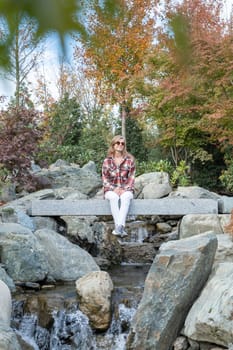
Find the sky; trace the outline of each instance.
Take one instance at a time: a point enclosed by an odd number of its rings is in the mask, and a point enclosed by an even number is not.
[[[46,46],[45,50],[44,55],[43,65],[41,65],[41,71],[43,71],[46,78],[46,80],[51,88],[53,95],[53,97],[57,97],[56,81],[58,76],[59,61],[61,57],[61,51],[59,48],[59,41],[56,35],[52,35],[49,39]],[[8,96],[7,97],[4,104],[7,105],[10,99],[10,97],[14,92],[14,86],[11,82],[1,79],[0,80],[0,95]],[[223,16],[228,18],[232,8],[233,4],[233,0],[225,0],[225,4],[223,8]],[[71,53],[72,51],[71,45],[68,40],[67,48],[68,57],[72,57]],[[31,73],[29,78],[33,87],[33,83],[36,82],[36,76],[34,72],[32,75]]]

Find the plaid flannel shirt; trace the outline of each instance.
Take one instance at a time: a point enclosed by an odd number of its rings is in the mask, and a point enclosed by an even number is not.
[[[113,157],[107,157],[104,161],[102,167],[102,177],[103,183],[104,193],[108,191],[114,190],[117,186],[126,190],[134,192],[135,172],[135,164],[134,160],[127,155],[119,166],[115,164]]]

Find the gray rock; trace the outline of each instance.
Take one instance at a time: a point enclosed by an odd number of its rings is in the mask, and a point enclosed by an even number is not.
[[[4,208],[2,211],[2,222],[7,223],[14,223],[14,222],[26,227],[33,231],[35,229],[33,221],[33,219],[27,215],[24,211],[20,210],[20,209],[9,206],[8,207],[4,207]]]
[[[58,199],[72,199],[76,200],[83,199],[87,199],[88,197],[88,196],[77,190],[73,190],[75,189],[71,187],[63,187],[55,189],[54,190],[55,198]]]
[[[82,219],[78,217],[72,216],[62,216],[61,218],[64,220],[67,225],[67,235],[74,239],[86,241],[89,243],[93,243],[95,242],[95,238],[94,233],[91,227],[90,222],[88,219],[84,218]]]
[[[141,193],[143,189],[145,186],[151,184],[149,183],[158,184],[169,184],[169,177],[168,173],[162,172],[149,172],[151,173],[146,173],[136,177],[135,182],[135,196],[139,198],[142,198],[142,194]]]
[[[28,228],[17,223],[2,223],[0,226],[0,238],[3,238],[1,237],[6,236],[11,233],[13,234],[24,235],[32,235],[32,231]]]
[[[192,198],[200,198],[213,199],[217,201],[222,198],[221,197],[221,196],[213,192],[207,190],[201,187],[197,186],[184,186],[186,187],[179,186],[175,191],[171,192],[169,196],[172,197]]]
[[[228,345],[233,344],[233,335],[232,331],[233,325],[233,320],[232,316],[233,312],[233,263],[220,263],[215,272],[208,282],[198,298],[193,305],[185,321],[183,334],[195,340],[200,341],[207,342],[228,347]]]
[[[233,197],[223,196],[221,196],[219,202],[219,212],[224,214],[227,213],[231,213],[231,212],[233,208]]]
[[[154,183],[150,183],[146,185],[145,185],[142,191],[141,196],[142,198],[147,199],[152,199],[161,198],[167,196],[172,190],[172,189],[169,183],[160,184]]]
[[[11,292],[15,292],[16,288],[13,280],[6,272],[4,269],[5,268],[0,267],[0,280],[2,280],[7,286],[10,290]]]
[[[189,237],[210,231],[214,232],[216,234],[220,234],[224,232],[219,216],[220,215],[214,214],[187,214],[182,218],[179,230],[180,239]]]
[[[15,332],[9,327],[4,327],[0,326],[0,349],[3,350],[23,350],[18,342]]]
[[[85,164],[82,168],[82,169],[90,171],[96,174],[97,172],[97,168],[95,162],[91,161],[89,161],[89,162]]]
[[[16,199],[15,185],[13,184],[5,184],[1,186],[0,195],[0,200],[4,202],[8,202]]]
[[[0,207],[0,214],[7,207],[16,208],[25,212],[28,212],[30,209],[31,205],[31,201],[36,199],[39,200],[47,198],[49,199],[54,198],[54,194],[52,189],[45,189],[32,193],[28,194],[18,199],[12,201]]]
[[[7,285],[1,280],[0,281],[0,325],[3,326],[9,327],[10,326],[11,316],[11,306],[12,302],[11,295],[10,291]]]
[[[31,233],[25,232],[27,233],[7,233],[0,238],[1,257],[1,261],[4,265],[9,276],[15,281],[40,281],[45,279],[47,275],[48,271],[48,263],[45,255],[43,250],[36,237]],[[21,226],[25,231],[26,227]],[[10,225],[21,225],[15,224],[7,224]]]
[[[57,223],[55,219],[51,217],[43,217],[37,216],[39,217],[34,217],[32,218],[33,222],[34,229],[35,231],[41,229],[45,228],[57,231]]]
[[[215,257],[213,268],[213,271],[220,263],[227,262],[233,263],[233,242],[231,236],[227,234],[219,234],[221,235],[217,235],[218,243],[218,247],[216,252]]]
[[[133,319],[130,332],[127,341],[127,350],[137,350],[141,349],[154,350],[166,350],[171,349],[173,343],[178,336],[187,314],[191,306],[203,287],[211,271],[217,246],[217,239],[215,235],[211,234],[205,234],[177,241],[171,241],[163,244],[150,269],[145,282],[145,286],[142,298],[137,311]]]
[[[45,229],[34,232],[36,237],[42,246],[48,262],[49,270],[49,277],[56,280],[67,281],[75,280],[81,277],[90,272],[100,270],[98,266],[90,254],[76,245],[69,242],[66,238],[54,231]]]
[[[92,171],[84,168],[80,168],[77,164],[73,164],[69,166],[68,165],[64,165],[57,167],[53,165],[48,169],[44,169],[39,173],[41,176],[45,176],[50,179],[52,188],[56,189],[62,187],[72,187],[74,191],[79,191],[87,195],[94,196],[97,191],[102,187],[102,181],[100,176]]]

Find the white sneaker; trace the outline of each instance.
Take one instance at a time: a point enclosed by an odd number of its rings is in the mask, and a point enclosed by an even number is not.
[[[113,235],[120,236],[122,238],[128,235],[126,231],[125,230],[123,225],[118,225],[120,226],[116,226],[114,230],[112,232]]]
[[[121,236],[121,228],[120,230],[121,226],[116,226],[112,232],[112,234],[117,236]]]
[[[125,232],[125,228],[122,224],[120,227],[121,236],[122,238],[127,236],[128,235],[126,231]]]

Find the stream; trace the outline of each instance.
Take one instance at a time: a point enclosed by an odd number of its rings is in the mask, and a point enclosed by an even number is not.
[[[144,282],[150,266],[149,264],[123,264],[114,267],[108,272],[112,279],[114,285],[114,289],[112,297],[112,320],[109,329],[104,332],[97,332],[91,329],[88,319],[79,309],[75,287],[75,282],[53,286],[49,286],[38,291],[32,290],[24,290],[13,295],[13,299],[12,322],[11,326],[17,334],[23,350],[124,350],[132,318],[140,301],[143,292]]]

